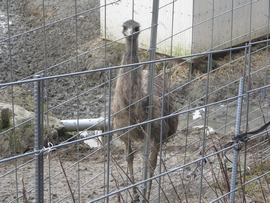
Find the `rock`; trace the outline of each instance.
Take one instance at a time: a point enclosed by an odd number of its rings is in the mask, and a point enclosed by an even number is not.
[[[4,131],[7,132],[3,134],[3,139],[0,139],[0,150],[3,155],[14,154],[14,148],[16,149],[16,153],[24,153],[29,150],[34,150],[34,120],[30,120],[35,116],[34,112],[29,111],[20,106],[16,105],[12,108],[12,105],[4,103],[0,103],[0,112],[1,114],[0,131]],[[46,116],[44,119],[44,144],[46,147],[46,142],[49,138],[50,142],[58,143],[59,139],[59,135],[58,131],[60,132],[64,127],[58,118],[49,115],[49,123],[47,124]],[[17,125],[14,129],[14,134],[12,129],[13,124]],[[14,116],[12,112],[14,108]],[[13,122],[13,116],[14,118],[14,123]],[[61,132],[60,135],[64,133]]]
[[[30,119],[30,118],[34,117],[34,113],[27,110],[22,107],[18,106],[19,105],[14,105],[14,121],[15,125],[18,125],[20,123],[24,120]],[[9,110],[11,114],[10,119],[13,119],[12,110],[13,109],[11,104],[1,103],[0,104],[0,109],[1,113],[4,109],[9,109]],[[10,123],[13,124],[13,120],[11,120]]]

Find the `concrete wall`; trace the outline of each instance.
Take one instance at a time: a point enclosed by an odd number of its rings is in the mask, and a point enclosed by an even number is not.
[[[269,2],[266,0],[254,0],[251,6],[249,0],[235,0],[231,1],[217,0],[178,0],[172,3],[172,0],[160,0],[159,20],[157,42],[157,52],[169,55],[180,56],[207,51],[213,48],[222,49],[248,41],[251,38],[257,38],[267,34],[268,16],[268,7]],[[134,0],[134,5],[132,0],[122,0],[116,3],[115,0],[107,0],[106,3],[111,5],[106,6],[106,39],[113,41],[123,37],[121,32],[123,22],[132,18],[140,23],[142,32],[140,35],[140,47],[148,50],[150,43],[150,31],[151,23],[152,1]],[[102,7],[100,12],[101,18],[101,35],[105,39],[105,7]],[[105,0],[100,0],[100,6],[104,5]],[[252,20],[252,24],[250,28],[250,17]],[[252,34],[248,35],[251,29]],[[124,39],[120,41],[124,43]]]
[[[192,1],[188,0],[181,0],[176,1],[173,9],[173,4],[169,4],[171,0],[160,0],[159,23],[157,41],[158,43],[157,48],[158,48],[157,52],[171,55],[172,50],[172,55],[185,55],[191,53],[191,49],[192,31],[191,27],[192,23]],[[107,0],[106,4],[113,3],[106,7],[106,39],[113,41],[123,37],[122,32],[122,26],[123,22],[132,18],[136,21],[140,23],[142,31],[139,38],[141,48],[148,49],[150,45],[150,32],[152,12],[152,1],[148,1],[135,0],[133,8],[131,0],[122,0],[119,2],[113,4],[114,0]],[[104,39],[105,37],[105,7],[102,7],[101,12],[101,34]],[[100,0],[100,5],[104,5],[105,0]],[[181,32],[172,38],[170,35]],[[171,44],[173,44],[173,49],[171,50]],[[124,39],[120,41],[124,43]]]
[[[217,50],[240,44],[259,37],[266,35],[268,30],[268,15],[269,1],[265,0],[254,1],[251,5],[249,0],[235,0],[231,1],[215,0],[197,0],[194,5],[193,30],[193,45],[192,52],[194,53],[203,52],[212,48]],[[250,22],[252,22],[251,27]]]

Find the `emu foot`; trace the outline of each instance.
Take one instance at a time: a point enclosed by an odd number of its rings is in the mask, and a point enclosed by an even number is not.
[[[136,203],[140,202],[139,197],[139,195],[137,193],[133,198],[132,203]]]

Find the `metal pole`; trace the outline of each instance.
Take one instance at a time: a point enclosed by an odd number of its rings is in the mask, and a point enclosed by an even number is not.
[[[150,48],[150,61],[152,61],[156,59],[156,52],[157,32],[158,19],[159,5],[159,0],[153,0],[152,13],[151,35]],[[149,94],[148,101],[148,120],[152,119],[152,108],[153,102],[154,82],[154,73],[155,65],[156,64],[152,63],[149,66],[149,75],[148,94]],[[149,150],[150,146],[149,142],[151,137],[151,123],[148,123],[146,128],[146,132],[148,136],[145,136],[144,160],[143,180],[146,180],[148,177],[148,166]],[[143,194],[146,198],[147,188],[147,183],[148,182],[144,183],[143,192]]]
[[[239,147],[237,143],[234,148],[233,162],[232,171],[231,182],[231,186],[230,191],[232,192],[230,195],[230,203],[234,203],[234,199],[235,193],[234,189],[235,189],[236,176],[237,172],[237,162],[239,150]],[[241,123],[241,115],[242,107],[243,83],[243,78],[240,78],[239,87],[239,93],[237,109],[235,133],[235,136],[239,134],[240,127]]]
[[[98,118],[90,119],[69,120],[62,120],[60,121],[63,126],[65,126],[61,130],[66,132],[75,131],[82,131],[86,129],[93,130],[98,130],[102,129],[107,130],[109,127],[108,125],[109,123],[107,118],[105,119],[102,117]],[[111,128],[111,125],[110,127]]]
[[[35,108],[35,148],[36,150],[40,150],[42,149],[44,144],[43,135],[43,106],[44,96],[43,81],[36,81],[34,84],[34,88]],[[44,201],[44,191],[43,184],[44,180],[43,163],[43,154],[42,152],[40,153],[36,153],[35,156],[35,202],[38,203],[43,203]],[[38,75],[34,77],[35,79],[40,78],[42,77]]]

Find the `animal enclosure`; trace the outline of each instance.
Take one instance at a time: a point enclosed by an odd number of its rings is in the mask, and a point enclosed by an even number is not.
[[[125,1],[73,0],[59,1],[46,0],[22,1],[8,0],[0,2],[0,81],[0,202],[227,202],[269,202],[269,172],[270,161],[268,128],[269,120],[269,19],[270,3],[262,0],[240,1],[233,0],[224,2],[199,0],[190,5],[183,0],[171,1],[129,1],[130,6],[121,14],[121,9],[112,17],[110,12]],[[176,54],[175,41],[185,39],[179,30],[192,30],[188,45],[203,48]],[[196,20],[182,28],[178,16],[192,10]],[[240,10],[245,11],[247,24],[243,33],[237,31]],[[164,136],[167,126],[172,129],[173,117],[178,119],[177,128]],[[166,23],[172,32],[163,36],[164,30],[164,10],[166,14]],[[226,37],[226,43],[214,44],[215,39]],[[144,12],[146,21],[140,20],[137,8]],[[131,21],[131,27],[124,23],[132,18],[141,25]],[[194,34],[195,30],[202,36],[207,36],[201,40]],[[160,51],[166,40],[166,51]],[[122,97],[117,91],[124,91],[126,96]],[[115,38],[111,38],[111,33],[117,33]],[[219,17],[226,15],[226,22]],[[227,32],[220,31],[220,26]],[[145,45],[136,47],[141,42]],[[142,139],[134,139],[134,135]],[[120,82],[124,77],[125,83]],[[123,101],[126,106],[120,105]]]

